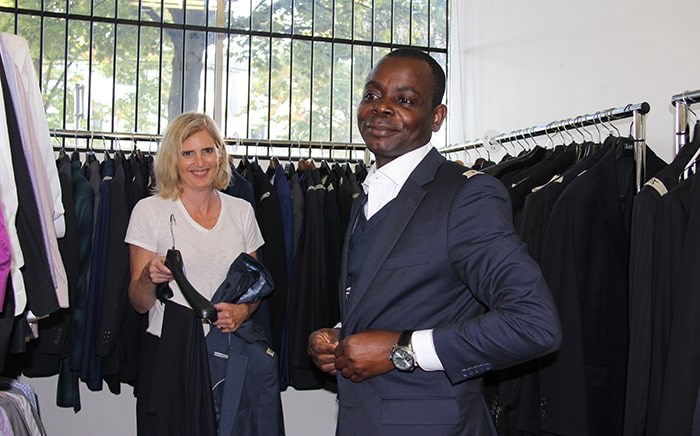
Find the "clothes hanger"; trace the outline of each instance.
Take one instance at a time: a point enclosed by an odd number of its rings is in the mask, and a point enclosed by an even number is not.
[[[94,150],[93,145],[94,147],[94,136],[93,132],[90,132],[90,136],[88,142],[88,150],[86,154],[86,164],[91,164],[97,160]]]
[[[67,159],[68,155],[65,148],[65,141],[60,141],[56,136],[55,130],[51,130],[49,131],[53,133],[50,136],[52,141],[55,145],[53,146],[59,148],[59,153],[58,158],[61,159]]]
[[[214,323],[217,319],[217,310],[211,302],[195,290],[184,274],[184,267],[181,252],[175,248],[175,241],[173,227],[176,223],[175,217],[172,213],[170,216],[170,230],[173,244],[171,249],[167,250],[165,264],[171,271],[175,280],[186,299],[192,308],[196,317],[205,322]],[[170,290],[170,299],[172,296],[172,291]]]

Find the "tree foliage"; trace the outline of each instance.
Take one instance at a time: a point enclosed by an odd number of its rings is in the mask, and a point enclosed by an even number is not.
[[[444,49],[446,45],[446,0],[243,0],[228,2],[223,28],[216,28],[216,10],[204,10],[204,4],[214,8],[217,2],[189,0],[187,11],[173,6],[174,1],[166,1],[162,11],[160,1],[74,0],[65,1],[0,0],[0,31],[17,33],[27,39],[37,69],[51,128],[160,133],[170,119],[181,112],[190,110],[211,111],[213,97],[221,97],[226,111],[223,128],[226,135],[262,139],[332,142],[357,142],[359,137],[354,126],[354,111],[366,76],[373,62],[393,45],[414,45]],[[214,65],[213,46],[218,37],[223,41],[224,52],[225,96],[213,96]],[[76,120],[76,85],[84,85],[83,115]],[[15,7],[37,12],[17,14]],[[103,19],[90,22],[90,14]],[[184,30],[188,25],[203,26]],[[42,8],[51,14],[42,16]]]

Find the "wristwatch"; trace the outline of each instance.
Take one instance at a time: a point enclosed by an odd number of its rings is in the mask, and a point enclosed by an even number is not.
[[[414,370],[418,366],[414,351],[410,343],[413,330],[403,330],[400,335],[397,344],[393,346],[390,354],[388,358],[399,371],[410,372]]]

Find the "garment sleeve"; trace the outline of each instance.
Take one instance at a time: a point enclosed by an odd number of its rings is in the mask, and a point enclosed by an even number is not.
[[[538,265],[527,253],[525,245],[514,231],[509,197],[503,185],[495,178],[483,174],[468,178],[452,202],[448,223],[448,248],[450,261],[456,273],[467,286],[473,297],[488,309],[485,313],[464,319],[453,325],[436,327],[432,333],[436,351],[449,378],[455,382],[476,376],[492,369],[502,368],[535,358],[555,350],[561,341],[560,325],[555,305]]]
[[[125,238],[125,242],[156,253],[158,245],[156,240],[155,215],[153,210],[145,199],[138,202],[133,209],[130,218]]]

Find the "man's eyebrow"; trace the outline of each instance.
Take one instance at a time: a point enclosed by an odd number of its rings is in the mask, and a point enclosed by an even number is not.
[[[415,87],[406,85],[403,85],[398,87],[398,91],[402,92],[406,92],[406,91],[414,93],[420,95],[420,92]],[[365,88],[369,87],[380,88],[382,88],[381,87],[378,82],[374,81],[375,80],[371,80],[365,83]]]

